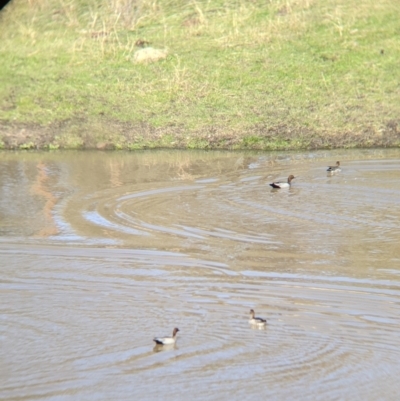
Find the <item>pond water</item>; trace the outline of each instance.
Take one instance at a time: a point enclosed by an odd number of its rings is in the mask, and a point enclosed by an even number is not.
[[[224,400],[287,399],[316,400],[397,400],[399,391],[400,354],[400,150],[374,150],[283,153],[201,152],[178,151],[110,152],[0,153],[0,400],[182,400],[191,399]],[[180,329],[176,346],[161,351],[154,348],[153,337],[171,334],[174,326]],[[248,314],[251,307],[269,322],[264,330],[249,327]],[[290,189],[273,191],[268,184],[277,179],[286,179],[290,173],[296,176]],[[343,171],[328,177],[325,168],[340,159]]]

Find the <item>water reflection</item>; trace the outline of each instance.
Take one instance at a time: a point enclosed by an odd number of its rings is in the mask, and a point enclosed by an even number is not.
[[[111,187],[119,187],[123,185],[123,181],[121,179],[121,171],[122,173],[124,167],[123,163],[114,160],[110,160],[109,162],[110,172],[110,181]]]
[[[177,350],[179,349],[177,345],[175,344],[163,345],[157,344],[153,347],[153,351],[156,352],[161,352],[166,351]]]
[[[397,393],[399,368],[400,260],[399,242],[400,150],[376,150],[292,153],[173,152],[102,153],[80,152],[32,153],[1,153],[0,158],[0,341],[0,399],[184,399],[194,396],[209,400],[269,398],[292,399],[295,393],[307,400],[360,398],[364,400],[391,399]],[[153,347],[153,335],[175,326],[181,329],[177,347]],[[296,177],[290,190],[271,192],[268,183],[293,173]],[[248,322],[248,311],[253,308],[268,321],[266,329],[253,328]],[[343,172],[327,177],[325,167],[341,159]]]
[[[40,230],[35,234],[41,237],[46,237],[50,235],[56,235],[59,231],[53,218],[54,210],[53,210],[58,200],[59,199],[55,196],[50,188],[51,185],[49,173],[50,168],[43,163],[44,162],[39,162],[36,167],[37,167],[37,176],[36,180],[32,183],[31,193],[35,196],[43,197],[45,201],[43,208],[43,223],[44,227],[40,228]]]

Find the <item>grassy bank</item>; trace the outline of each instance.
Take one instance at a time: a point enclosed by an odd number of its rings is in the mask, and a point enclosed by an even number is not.
[[[14,0],[0,12],[0,55],[2,66],[0,70],[0,148],[114,148],[135,149],[147,147],[231,148],[282,149],[372,146],[400,146],[400,3],[390,0],[269,0],[218,0],[212,1],[140,0]],[[134,54],[142,44],[169,51],[167,58],[153,63],[134,63]]]

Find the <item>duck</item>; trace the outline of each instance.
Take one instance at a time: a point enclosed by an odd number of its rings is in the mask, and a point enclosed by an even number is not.
[[[264,319],[259,317],[255,317],[255,312],[252,308],[250,311],[250,317],[249,322],[251,325],[255,325],[260,327],[264,327],[266,325],[267,321]]]
[[[152,340],[158,345],[168,345],[175,344],[177,337],[177,332],[179,332],[179,329],[174,327],[172,337],[156,337]]]
[[[340,172],[341,170],[340,165],[340,161],[337,161],[336,164],[336,166],[328,166],[327,172],[333,173]]]
[[[268,184],[272,187],[277,189],[282,188],[289,188],[291,186],[291,182],[295,177],[292,175],[291,174],[288,178],[287,182],[274,182],[270,184]]]

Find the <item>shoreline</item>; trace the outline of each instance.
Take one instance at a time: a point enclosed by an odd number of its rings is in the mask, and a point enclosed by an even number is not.
[[[293,128],[283,125],[275,127],[270,127],[259,125],[247,130],[237,130],[226,127],[206,127],[202,129],[190,131],[182,127],[172,126],[159,128],[155,128],[145,123],[120,122],[103,118],[95,121],[91,121],[83,119],[60,122],[44,126],[36,124],[6,123],[0,124],[0,149],[7,150],[39,149],[44,150],[67,149],[96,150],[134,150],[163,148],[170,149],[239,150],[300,150],[372,148],[395,148],[400,147],[400,121],[391,120],[378,132],[370,128],[366,128],[359,132],[334,133],[330,132],[315,132],[306,128]]]

